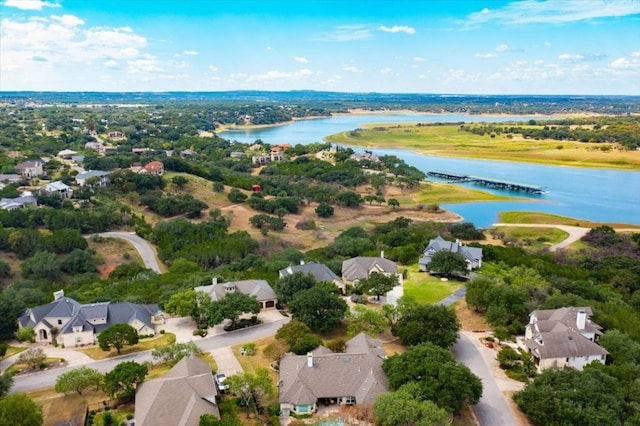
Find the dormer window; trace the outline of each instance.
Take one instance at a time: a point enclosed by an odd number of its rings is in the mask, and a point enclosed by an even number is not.
[[[74,326],[73,329],[74,333],[78,333],[82,331],[82,326]]]
[[[236,289],[235,285],[229,284],[230,285],[225,285],[225,292],[234,292]]]

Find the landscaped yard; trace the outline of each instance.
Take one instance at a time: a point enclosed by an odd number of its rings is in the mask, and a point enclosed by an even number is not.
[[[161,334],[154,338],[140,340],[138,344],[131,346],[126,346],[122,348],[119,355],[115,349],[108,351],[104,351],[98,346],[78,350],[95,360],[100,360],[116,356],[153,349],[157,346],[162,346],[175,341],[175,334],[171,333],[164,333],[166,334]]]
[[[408,272],[408,278],[404,280],[403,287],[404,291],[404,295],[413,298],[417,303],[424,304],[432,304],[440,301],[461,288],[465,284],[455,281],[442,281],[440,278],[432,276],[427,273],[419,271],[419,264],[407,266]]]

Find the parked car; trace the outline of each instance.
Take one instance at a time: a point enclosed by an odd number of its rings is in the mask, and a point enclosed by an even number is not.
[[[222,373],[219,373],[215,375],[215,381],[220,392],[223,392],[229,389],[230,385],[227,383],[225,383],[226,379],[226,375]]]

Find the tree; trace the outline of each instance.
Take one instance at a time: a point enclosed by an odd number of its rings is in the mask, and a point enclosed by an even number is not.
[[[179,175],[172,177],[171,181],[174,184],[180,189],[181,189],[190,181],[186,177]]]
[[[313,350],[324,343],[318,336],[310,333],[302,336],[298,339],[295,342],[290,348],[290,351],[298,355],[304,355]]]
[[[633,364],[640,365],[640,343],[633,340],[626,334],[614,329],[615,330],[608,330],[600,337],[600,345],[606,349],[609,353],[609,358],[608,360],[615,364]]]
[[[316,285],[316,281],[312,274],[297,271],[292,274],[287,275],[279,279],[276,283],[274,290],[278,297],[279,302],[283,304],[288,304],[298,292],[312,288]]]
[[[6,369],[0,376],[0,398],[4,397],[8,393],[11,388],[13,384],[13,379],[14,371],[10,369]]]
[[[36,403],[24,393],[16,393],[0,399],[0,424],[5,425],[36,426],[41,426],[43,422],[43,418],[42,407]]]
[[[5,354],[6,355],[8,348],[8,344],[3,342],[1,343],[0,344],[0,359],[4,358]]]
[[[268,369],[260,367],[255,369],[255,374],[249,373],[244,373],[231,376],[226,379],[230,385],[231,392],[240,397],[242,404],[246,406],[248,410],[253,407],[256,414],[263,408],[267,407],[276,394],[276,392]]]
[[[484,276],[478,276],[467,283],[466,287],[467,289],[465,296],[466,301],[468,306],[476,311],[484,312],[487,308],[485,297],[486,292],[490,289],[496,286],[496,282],[491,278]]]
[[[578,424],[609,425],[625,424],[622,406],[622,400],[616,391],[618,383],[615,379],[599,369],[593,368],[586,368],[582,371],[568,370],[545,370],[532,382],[528,383],[523,390],[514,395],[514,400],[523,412],[537,424],[554,425]]]
[[[23,352],[18,356],[18,361],[19,363],[28,365],[30,369],[35,369],[39,367],[43,363],[44,363],[47,357],[43,349],[41,348],[30,347],[30,348]]]
[[[104,392],[111,397],[115,397],[127,399],[132,398],[135,394],[135,389],[137,385],[143,381],[148,372],[148,367],[143,364],[139,364],[134,361],[127,361],[117,364],[111,372],[106,373],[104,377],[103,388]]]
[[[334,208],[330,205],[326,203],[321,203],[316,207],[315,211],[318,216],[322,218],[326,218],[330,217],[334,215]]]
[[[447,350],[429,343],[423,343],[418,345],[409,347],[403,354],[395,355],[383,361],[382,367],[388,378],[390,387],[395,390],[408,383],[414,383],[418,385],[422,397],[426,400],[430,400],[449,412],[459,412],[465,403],[476,404],[482,394],[482,381],[471,372],[467,366],[460,364],[456,364],[452,354]]]
[[[53,281],[57,280],[61,274],[60,265],[54,253],[42,251],[40,251],[24,261],[21,266],[25,278],[42,279]]]
[[[35,332],[32,327],[26,326],[28,327],[23,327],[18,330],[15,334],[16,339],[21,342],[24,342],[35,343]]]
[[[348,309],[346,302],[340,297],[321,287],[315,287],[297,293],[289,305],[289,309],[295,319],[299,320],[308,325],[311,329],[323,332],[328,332],[334,329],[340,324]]]
[[[198,297],[206,298],[210,298],[206,293],[201,292],[198,294],[194,289],[188,289],[172,294],[164,306],[165,311],[171,314],[181,316],[190,316],[194,321],[198,322],[201,311]]]
[[[456,238],[467,240],[481,240],[486,238],[482,232],[476,229],[473,223],[465,222],[467,223],[462,223],[450,225],[450,231],[452,236]]]
[[[230,319],[232,322],[231,326],[235,328],[238,317],[244,313],[250,313],[257,314],[260,310],[260,303],[255,296],[248,295],[238,291],[234,291],[227,294],[220,300],[210,303],[204,308],[207,324],[213,326],[221,322],[225,319]]]
[[[361,305],[355,305],[350,313],[347,329],[347,334],[349,337],[353,337],[361,333],[365,333],[373,337],[376,337],[384,332],[388,327],[389,323],[381,311],[377,309],[371,309]]]
[[[152,356],[154,360],[166,363],[170,366],[173,366],[186,356],[198,355],[202,353],[202,350],[192,341],[184,343],[178,343],[174,342],[163,346],[156,346],[152,351]]]
[[[360,280],[357,285],[356,288],[364,293],[376,296],[379,301],[380,299],[380,295],[385,294],[393,289],[398,283],[398,279],[396,275],[392,275],[392,276],[380,273],[372,272],[367,279]]]
[[[139,337],[136,329],[128,324],[114,324],[101,332],[98,336],[98,341],[100,348],[104,351],[110,351],[112,347],[116,349],[118,354],[120,354],[122,348],[126,345],[134,345],[138,343]]]
[[[289,348],[299,339],[303,336],[311,333],[311,329],[304,323],[300,321],[294,319],[288,323],[281,326],[277,331],[275,336],[277,340],[284,342]]]
[[[337,204],[341,206],[350,207],[357,207],[362,204],[363,200],[360,194],[352,191],[345,191],[347,192],[342,192],[337,195],[336,200]]]
[[[374,409],[377,422],[382,426],[447,426],[451,424],[451,420],[448,412],[437,406],[434,402],[421,398],[419,385],[413,383],[407,383],[394,392],[387,392],[380,394],[374,403]]]
[[[247,195],[236,188],[232,188],[226,197],[233,203],[242,203],[247,200],[248,196]]]
[[[445,276],[450,278],[466,274],[468,270],[467,267],[467,263],[465,259],[461,254],[452,252],[445,250],[441,250],[433,255],[427,267],[429,271]]]
[[[387,202],[388,205],[393,208],[398,207],[399,207],[400,204],[398,200],[394,198],[390,198]]]
[[[87,367],[82,367],[62,374],[57,377],[55,385],[55,391],[59,393],[66,393],[64,394],[75,392],[79,395],[82,395],[83,391],[89,389],[99,390],[102,385],[103,375],[98,370]]]
[[[443,348],[449,348],[457,341],[460,324],[457,318],[455,311],[443,305],[417,305],[409,308],[403,313],[401,317],[392,328],[392,333],[400,339],[406,346],[416,345],[424,342],[428,342]]]

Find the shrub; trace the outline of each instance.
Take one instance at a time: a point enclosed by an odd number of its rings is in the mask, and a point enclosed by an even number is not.
[[[253,343],[248,343],[244,345],[243,345],[241,350],[244,355],[248,356],[252,356],[256,354],[256,345]]]
[[[366,299],[363,295],[353,294],[350,298],[350,299],[353,303],[362,304],[366,304]]]
[[[35,332],[32,327],[23,327],[16,332],[16,339],[21,342],[24,342],[35,343]]]

